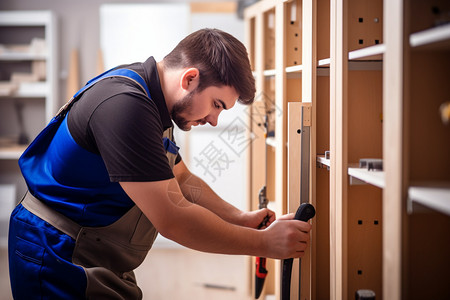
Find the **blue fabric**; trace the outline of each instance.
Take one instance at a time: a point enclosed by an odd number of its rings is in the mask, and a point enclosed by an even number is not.
[[[87,284],[87,278],[82,268],[71,263],[72,253],[76,242],[70,237],[60,232],[52,226],[26,210],[23,206],[19,204],[11,214],[8,247],[10,279],[13,296],[15,300],[52,299],[85,299],[85,292]]]
[[[95,77],[87,82],[85,86],[76,93],[72,98],[76,98],[80,95],[86,90],[88,89],[97,82],[105,78],[115,76],[121,76],[128,77],[136,81],[144,88],[147,95],[150,99],[150,93],[148,87],[142,77],[136,73],[136,72],[129,69],[117,69],[113,68]]]
[[[106,226],[117,220],[134,205],[132,201],[121,188],[119,183],[109,181],[108,173],[101,157],[86,150],[75,143],[67,127],[67,117],[62,114],[54,118],[30,145],[19,159],[20,168],[31,193],[52,208],[83,226]],[[22,205],[18,205],[11,215],[9,237],[9,264],[12,291],[15,299],[84,299],[87,281],[84,269],[71,263],[75,241],[25,209]],[[74,102],[87,89],[101,79],[112,76],[127,76],[140,83],[144,87],[150,99],[149,90],[141,77],[133,71],[121,69],[107,72],[90,81],[86,86],[75,95]]]
[[[70,134],[67,123],[67,117],[65,117],[53,137],[52,141],[39,156],[30,157],[26,154],[27,159],[21,158],[19,162],[23,175],[31,193],[52,208],[83,226],[106,226],[116,221],[134,205],[133,201],[129,198],[117,182],[110,182],[108,173],[100,155],[94,154],[80,147],[73,139]]]
[[[169,139],[165,137],[163,139],[163,143],[165,150],[173,154],[178,154],[178,150],[180,149],[174,142]]]

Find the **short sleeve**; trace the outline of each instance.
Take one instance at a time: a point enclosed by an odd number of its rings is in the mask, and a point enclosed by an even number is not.
[[[155,105],[149,99],[138,95],[120,94],[103,101],[92,114],[88,125],[88,129],[96,144],[99,152],[102,157],[110,176],[110,180],[114,182],[127,181],[156,181],[169,179],[174,177],[166,156],[162,140],[163,130],[158,111]]]

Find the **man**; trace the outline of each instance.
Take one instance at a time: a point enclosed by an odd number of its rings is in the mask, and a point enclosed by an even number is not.
[[[250,212],[242,212],[221,199],[199,178],[190,173],[177,152],[178,148],[172,140],[172,120],[183,130],[208,123],[215,127],[220,113],[233,107],[236,101],[251,105],[256,91],[245,47],[231,35],[218,30],[204,29],[191,34],[179,43],[171,53],[158,63],[151,57],[145,62],[119,67],[90,81],[59,113],[23,154],[19,161],[29,192],[12,213],[9,240],[9,255],[12,292],[16,299],[141,299],[143,294],[136,284],[133,271],[144,259],[158,232],[164,236],[192,249],[215,253],[252,255],[275,258],[301,257],[308,241],[310,224],[292,220],[292,214],[275,221],[275,214],[267,209]],[[255,230],[267,217],[269,226],[262,230]]]

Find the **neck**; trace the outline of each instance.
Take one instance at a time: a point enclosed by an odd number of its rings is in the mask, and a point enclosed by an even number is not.
[[[157,69],[160,80],[160,83],[161,87],[165,100],[167,108],[170,114],[172,112],[173,104],[173,99],[171,91],[173,91],[173,89],[171,89],[171,85],[169,81],[170,75],[169,77],[169,72],[165,69],[163,61],[159,61],[158,63],[157,61]]]

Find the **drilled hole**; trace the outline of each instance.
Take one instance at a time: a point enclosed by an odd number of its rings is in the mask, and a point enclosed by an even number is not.
[[[379,223],[379,221],[378,220],[374,220],[374,225],[378,225]]]
[[[358,220],[358,225],[362,225],[363,221],[362,220]]]
[[[359,270],[357,271],[358,275],[362,275],[362,270]]]
[[[375,40],[375,44],[379,44],[379,40]]]
[[[363,18],[359,18],[358,20],[360,24],[361,23],[363,22]]]
[[[359,44],[363,44],[363,39],[359,39]]]

